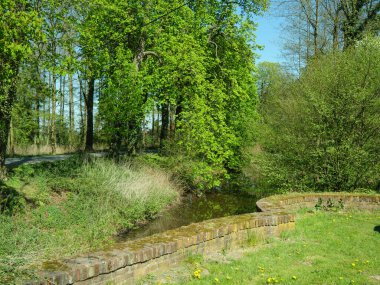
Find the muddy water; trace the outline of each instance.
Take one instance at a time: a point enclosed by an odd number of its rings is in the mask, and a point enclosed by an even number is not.
[[[229,191],[225,192],[219,191],[205,194],[200,197],[193,194],[189,194],[182,198],[182,202],[170,208],[162,213],[159,217],[145,225],[140,227],[137,229],[126,232],[116,237],[116,241],[125,241],[148,236],[178,227],[205,220],[227,216],[242,214],[256,211],[256,202],[258,198],[245,192]]]

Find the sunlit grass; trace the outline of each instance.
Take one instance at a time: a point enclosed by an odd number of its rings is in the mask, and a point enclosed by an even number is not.
[[[228,264],[224,262],[203,262],[197,265],[197,274],[196,279],[190,266],[187,280],[177,280],[172,284],[237,284],[241,285],[248,284],[302,284],[306,285],[315,284],[359,284],[366,285],[380,283],[380,233],[375,231],[374,227],[380,225],[380,211],[373,213],[358,212],[342,213],[331,213],[323,212],[298,214],[296,230],[284,233],[281,238],[259,246],[251,250],[242,259],[232,260]],[[207,275],[203,275],[203,271],[207,272]]]

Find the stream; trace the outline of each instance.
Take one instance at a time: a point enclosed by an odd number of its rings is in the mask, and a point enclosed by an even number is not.
[[[256,206],[256,202],[259,198],[242,191],[233,191],[215,191],[204,194],[199,197],[194,194],[187,194],[183,197],[181,202],[169,208],[161,213],[157,218],[142,226],[124,233],[119,234],[116,238],[116,242],[122,242],[148,236],[176,228],[205,220],[216,218],[253,212],[257,211]]]

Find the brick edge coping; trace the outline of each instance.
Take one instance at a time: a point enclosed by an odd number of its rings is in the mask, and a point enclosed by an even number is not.
[[[316,203],[320,198],[324,201],[330,199],[336,202],[340,200],[345,203],[349,207],[366,207],[366,205],[371,205],[380,208],[380,194],[373,194],[351,193],[347,193],[342,192],[338,193],[299,193],[279,195],[274,195],[260,200],[256,202],[257,208],[263,212],[268,212],[285,211],[294,210],[296,205],[298,206],[307,204]]]
[[[112,249],[93,253],[52,263],[51,269],[40,272],[40,279],[26,282],[25,285],[48,285],[87,284],[104,284],[100,282],[91,280],[101,279],[116,272],[132,268],[131,278],[139,277],[154,270],[146,271],[142,274],[133,274],[133,268],[159,260],[174,255],[198,249],[200,246],[204,250],[206,244],[224,239],[223,243],[249,231],[264,230],[266,235],[274,235],[286,229],[294,227],[295,219],[295,214],[289,212],[289,208],[297,204],[316,202],[320,198],[342,199],[347,202],[362,204],[374,204],[380,207],[380,195],[346,194],[305,194],[273,196],[256,201],[257,206],[262,212],[219,218],[192,224],[151,236],[118,244]]]

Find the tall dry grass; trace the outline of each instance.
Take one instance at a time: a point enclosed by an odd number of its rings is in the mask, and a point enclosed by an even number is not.
[[[135,226],[140,223],[153,217],[170,204],[179,200],[181,188],[165,171],[154,166],[138,165],[127,162],[123,163],[117,163],[101,158],[85,163],[78,157],[73,157],[63,161],[32,165],[23,165],[15,171],[15,176],[10,179],[5,186],[12,188],[23,196],[28,194],[29,200],[34,200],[34,205],[30,207],[24,203],[25,211],[21,211],[12,216],[0,214],[0,284],[13,284],[33,273],[30,267],[46,260],[60,259],[83,253],[101,249],[113,242],[112,236]],[[31,196],[31,191],[23,192],[31,187],[38,187],[38,195]]]
[[[121,195],[126,202],[134,208],[142,212],[149,213],[149,217],[155,214],[168,204],[179,199],[181,190],[179,183],[174,181],[170,175],[160,168],[143,165],[133,165],[129,162],[118,164],[106,159],[97,159],[96,161],[86,166],[84,170],[86,178],[92,181],[96,181],[97,188],[101,189],[109,194]]]

